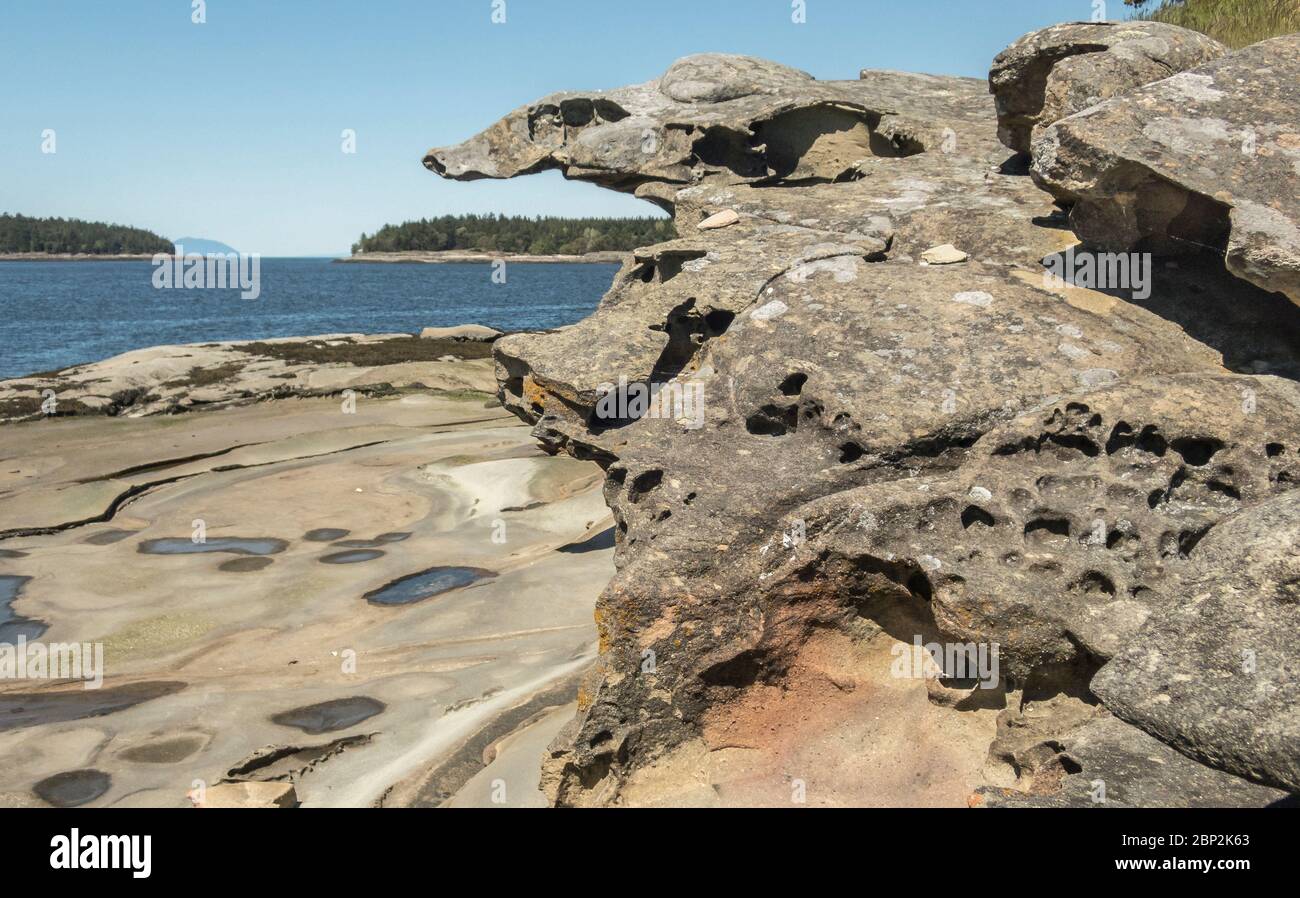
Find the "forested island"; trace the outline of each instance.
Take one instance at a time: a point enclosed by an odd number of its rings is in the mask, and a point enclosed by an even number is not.
[[[672,239],[676,236],[671,219],[658,217],[583,218],[488,215],[449,215],[385,226],[373,235],[364,235],[351,247],[353,256],[370,253],[468,251],[509,254],[546,255],[579,255],[596,252],[623,251]]]
[[[111,255],[147,255],[173,252],[173,242],[147,230],[122,225],[61,218],[37,218],[6,213],[0,215],[0,254],[41,253],[53,255],[64,254]]]

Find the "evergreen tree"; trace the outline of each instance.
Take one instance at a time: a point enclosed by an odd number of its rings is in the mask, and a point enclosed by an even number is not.
[[[0,253],[28,253],[113,255],[171,253],[174,248],[171,241],[146,230],[119,225],[85,221],[77,219],[49,218],[43,219],[5,213],[0,215]]]
[[[623,251],[672,239],[676,236],[671,219],[655,217],[609,218],[576,218],[481,215],[467,214],[409,221],[399,225],[386,225],[370,236],[363,233],[353,248],[354,253],[457,250],[540,255],[555,254],[579,254],[597,251]]]

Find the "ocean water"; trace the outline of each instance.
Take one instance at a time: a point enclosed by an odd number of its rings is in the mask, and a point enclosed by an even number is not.
[[[551,328],[573,323],[589,315],[612,282],[616,264],[508,264],[504,283],[493,283],[489,264],[336,264],[327,259],[263,258],[260,266],[261,297],[243,300],[236,289],[155,289],[151,262],[0,262],[0,378],[16,377],[106,358],[129,350],[164,344],[260,339],[343,332],[417,332],[424,327],[476,322],[503,330]]]

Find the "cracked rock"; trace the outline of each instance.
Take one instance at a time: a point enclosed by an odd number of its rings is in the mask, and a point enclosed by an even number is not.
[[[1173,586],[1183,598],[1153,614],[1121,653],[1102,669],[1092,684],[1095,691],[1115,712],[1194,758],[1261,783],[1300,792],[1300,694],[1297,690],[1296,632],[1300,632],[1300,493],[1288,491],[1267,503],[1246,509],[1213,528],[1197,547],[1195,559]],[[1294,455],[1300,447],[1286,445],[1286,452]]]
[[[1229,271],[1267,291],[1282,293],[1300,305],[1300,86],[1300,34],[1268,40],[1107,101],[1062,120],[1042,133],[1034,145],[1033,178],[1063,203],[1071,206],[1070,225],[1083,241],[1105,250],[1192,253],[1207,251],[1224,257]]]
[[[1201,33],[1159,22],[1134,21],[1118,23],[1071,23],[1056,25],[1023,36],[995,58],[989,76],[990,90],[996,97],[999,139],[1017,153],[1030,153],[1032,142],[1052,123],[1108,99],[1227,54],[1228,48]]]

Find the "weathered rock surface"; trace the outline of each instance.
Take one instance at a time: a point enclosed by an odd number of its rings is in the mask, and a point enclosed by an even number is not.
[[[272,399],[334,395],[350,389],[356,393],[382,394],[413,388],[453,391],[491,391],[494,385],[487,359],[489,337],[497,332],[473,324],[445,330],[453,333],[416,337],[405,334],[340,334],[274,339],[257,342],[229,342],[152,347],[57,371],[0,381],[0,424],[65,415],[139,416],[182,412],[201,407],[213,408]]]
[[[298,800],[294,786],[288,783],[263,782],[249,781],[218,784],[206,787],[202,792],[194,793],[191,800],[196,808],[293,808],[297,806]]]
[[[96,807],[188,807],[185,793],[195,779],[289,782],[306,807],[399,806],[424,800],[398,783],[422,784],[436,770],[438,788],[454,793],[487,759],[462,751],[486,734],[510,732],[532,713],[573,700],[575,674],[595,656],[594,603],[614,567],[598,467],[542,453],[519,421],[499,408],[485,409],[483,394],[410,390],[396,396],[356,397],[355,414],[342,414],[338,397],[234,405],[186,414],[112,418],[83,416],[10,424],[0,428],[0,641],[13,645],[18,622],[42,631],[45,644],[101,643],[108,661],[102,688],[12,679],[12,647],[0,697],[0,805],[32,800],[32,785],[54,778],[65,800],[97,785]],[[423,571],[456,587],[408,605],[378,605],[365,599]],[[536,763],[530,777],[496,769],[513,800],[537,787]],[[204,522],[207,547],[192,543],[196,516]],[[488,359],[465,364],[491,379]],[[491,538],[508,527],[508,543]],[[360,658],[357,676],[345,661]],[[483,578],[466,583],[467,568]]]
[[[567,178],[586,180],[636,195],[671,209],[676,190],[706,180],[763,183],[782,181],[831,182],[859,177],[857,164],[865,159],[906,157],[942,144],[947,129],[974,118],[952,102],[955,90],[970,96],[979,82],[896,73],[861,81],[818,81],[803,72],[760,59],[719,54],[704,54],[677,61],[660,80],[609,91],[556,93],[520,108],[466,143],[429,150],[423,164],[442,176],[459,179],[502,178],[559,168]]]
[[[974,804],[998,807],[1199,808],[1293,806],[1297,801],[1285,792],[1261,786],[1192,761],[1146,733],[1110,715],[1105,713],[1067,734],[1056,753],[1058,789],[1026,793],[1012,789],[984,788]]]
[[[1300,665],[1295,646],[1300,628],[1300,493],[1289,491],[1266,503],[1247,509],[1213,528],[1198,546],[1195,560],[1174,583],[1181,598],[1152,615],[1119,655],[1094,679],[1093,689],[1115,712],[1203,762],[1279,788],[1300,792],[1300,694],[1295,687]],[[1300,450],[1291,431],[1291,441],[1269,443],[1268,454],[1294,468]]]
[[[552,167],[649,198],[674,210],[679,239],[633,252],[592,317],[552,333],[509,335],[494,344],[502,400],[549,450],[597,460],[606,468],[605,497],[615,516],[617,572],[597,606],[602,654],[579,697],[579,712],[548,751],[543,782],[556,804],[652,803],[667,800],[779,801],[792,763],[856,771],[862,744],[908,745],[907,722],[871,709],[893,691],[863,673],[888,638],[1000,647],[996,689],[969,689],[952,669],[929,697],[949,715],[999,713],[996,730],[967,726],[941,767],[970,770],[973,738],[991,785],[1046,795],[1062,786],[1061,740],[1103,713],[1088,682],[1156,616],[1183,600],[1173,578],[1197,557],[1199,539],[1222,522],[1276,500],[1300,477],[1300,390],[1291,378],[1300,375],[1300,310],[1222,272],[1157,265],[1150,296],[1056,284],[1044,278],[1042,259],[1074,244],[1050,197],[1010,165],[994,133],[994,104],[976,81],[866,71],[858,82],[817,82],[772,63],[693,57],[684,76],[597,95],[556,95],[520,110],[464,145],[432,151],[425,163],[447,177],[507,176]],[[664,157],[619,150],[612,122],[565,123],[559,104],[614,102],[679,143],[668,167]],[[871,802],[883,784],[855,773],[820,782],[839,803]],[[866,154],[826,98],[903,152]],[[614,400],[650,383],[675,399],[649,412]],[[970,250],[962,265],[924,265],[923,253],[945,243]],[[1149,796],[1192,780],[1152,769]],[[683,792],[677,780],[704,768],[711,782]],[[727,228],[697,228],[724,209],[737,213]],[[729,136],[727,164],[718,164],[719,127]],[[600,165],[575,163],[596,146]]]
[[[502,332],[490,327],[476,324],[465,324],[449,327],[425,327],[420,334],[421,339],[433,339],[450,340],[458,342],[492,342],[502,335]]]
[[[1032,141],[1050,124],[1102,101],[1217,58],[1227,53],[1229,48],[1198,32],[1158,22],[1135,21],[1094,23],[1082,22],[1061,24],[1025,35],[995,58],[989,76],[990,89],[996,98],[999,140],[1018,153],[1030,153]]]
[[[1033,178],[1071,208],[1070,225],[1085,242],[1116,251],[1137,249],[1167,253],[1211,251],[1225,256],[1228,270],[1268,291],[1279,292],[1300,304],[1300,34],[1269,40],[1149,85],[1066,118],[1045,131],[1034,145]]]

